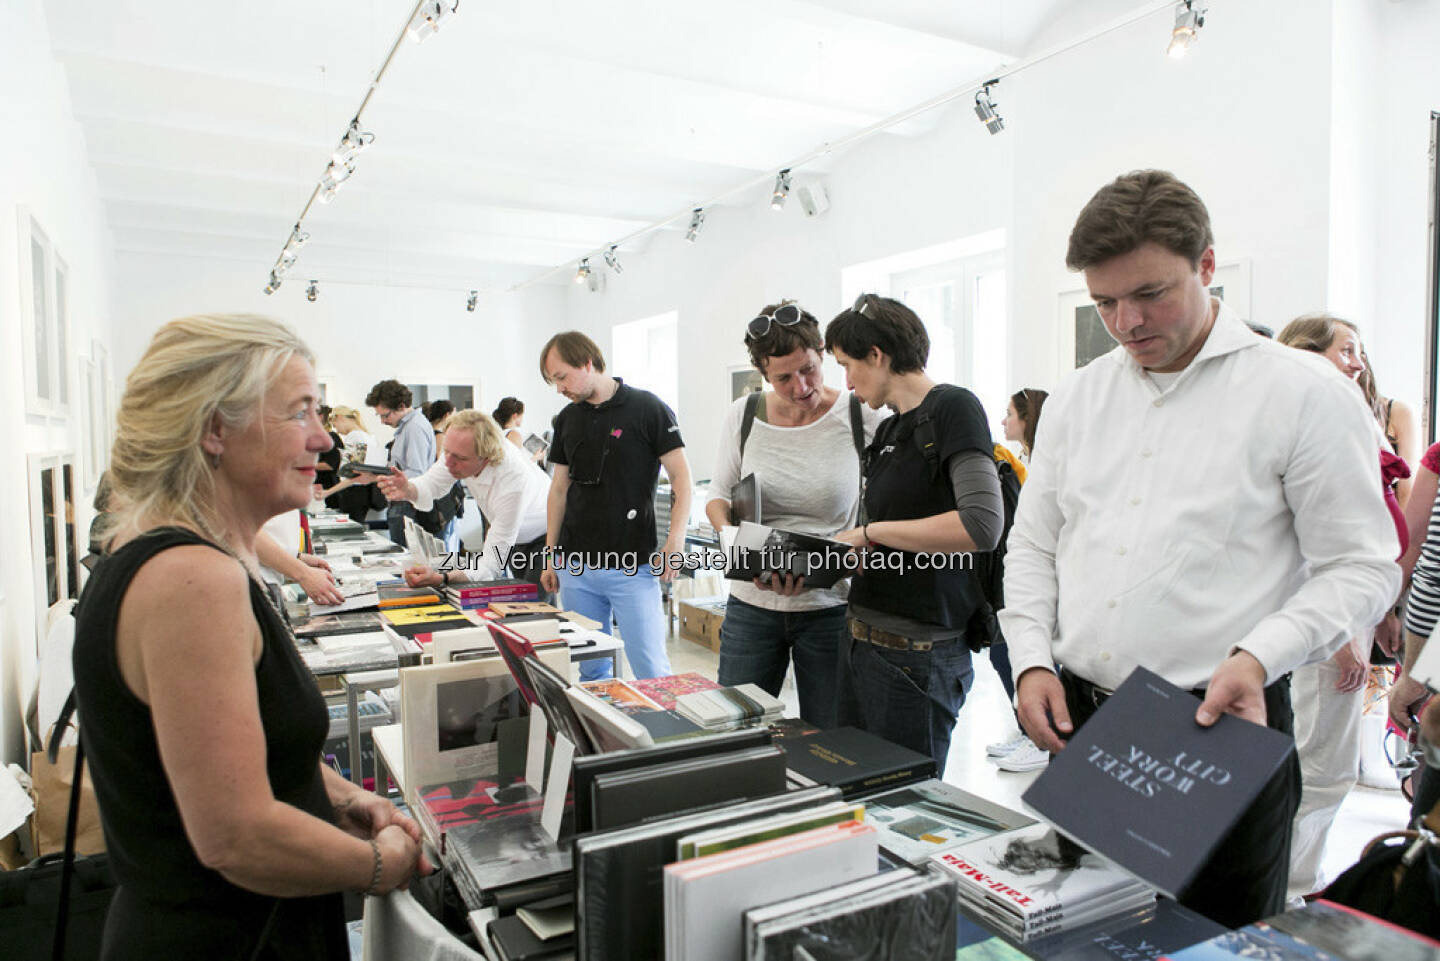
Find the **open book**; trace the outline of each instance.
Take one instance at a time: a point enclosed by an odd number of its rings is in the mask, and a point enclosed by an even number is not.
[[[858,570],[858,555],[845,543],[825,537],[742,521],[728,559],[726,578],[748,581],[754,578],[766,579],[777,574],[789,574],[804,578],[806,588],[827,588]]]

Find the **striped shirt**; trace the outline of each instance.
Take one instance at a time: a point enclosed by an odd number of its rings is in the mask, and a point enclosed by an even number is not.
[[[1405,611],[1405,629],[1428,639],[1440,618],[1440,497],[1437,497],[1433,505],[1423,545],[1415,566]],[[1421,466],[1440,475],[1440,443],[1430,447],[1422,458]]]

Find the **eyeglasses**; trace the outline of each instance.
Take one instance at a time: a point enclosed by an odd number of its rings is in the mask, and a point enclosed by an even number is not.
[[[803,314],[798,305],[792,303],[780,306],[773,313],[760,315],[751,320],[747,326],[747,339],[752,340],[758,339],[764,336],[770,331],[772,323],[788,327],[794,326],[801,321]]]

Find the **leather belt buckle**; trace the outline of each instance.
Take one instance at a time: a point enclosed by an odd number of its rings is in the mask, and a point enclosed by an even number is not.
[[[853,638],[870,644],[895,650],[909,650],[924,652],[931,650],[933,642],[913,639],[875,628],[855,618],[849,618],[850,633]]]

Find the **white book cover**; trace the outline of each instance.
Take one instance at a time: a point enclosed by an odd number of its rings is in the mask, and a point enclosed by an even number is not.
[[[742,915],[749,909],[874,874],[878,864],[878,846],[874,829],[859,822],[850,821],[746,847],[666,866],[664,884],[667,961],[733,961],[744,956]]]
[[[931,860],[957,878],[963,896],[975,891],[1020,919],[1034,919],[1120,892],[1129,893],[1139,882],[1131,875],[1067,839],[1046,823],[1038,823],[989,836],[934,855]]]
[[[316,645],[326,654],[331,656],[353,654],[374,649],[382,654],[393,650],[388,635],[382,630],[348,634],[320,635],[314,638]]]
[[[1095,921],[1130,912],[1154,903],[1156,896],[1154,889],[1144,888],[1127,895],[1111,895],[1077,909],[1067,909],[1032,920],[1020,920],[992,902],[979,903],[966,896],[960,896],[959,903],[962,907],[983,918],[1018,941],[1027,941],[1063,931],[1068,931]]]

